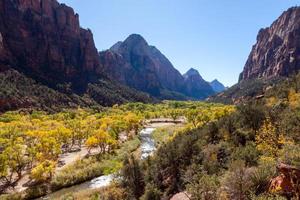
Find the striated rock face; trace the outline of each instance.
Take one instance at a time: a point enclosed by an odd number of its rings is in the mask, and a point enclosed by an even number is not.
[[[203,99],[215,93],[209,83],[204,80],[200,75],[198,71],[192,68],[186,72],[183,76],[186,89],[185,93],[190,96],[193,96],[198,99]]]
[[[300,70],[300,7],[293,7],[288,10],[281,15],[269,28],[261,29],[257,37],[257,43],[253,47],[245,66],[243,71],[240,75],[239,81],[257,78],[270,79],[274,77],[284,76],[288,76]]]
[[[78,15],[74,13],[73,9],[63,4],[58,3],[56,0],[0,0],[0,59],[1,65],[7,65],[51,86],[61,83],[72,83],[72,88],[77,91],[83,91],[88,83],[94,80],[96,75],[101,75],[100,65],[97,51],[95,47],[91,31],[80,28]]]
[[[130,87],[143,91],[160,98],[182,98],[182,96],[186,96],[186,98],[202,99],[214,93],[207,82],[202,79],[197,71],[197,77],[190,77],[187,79],[182,76],[174,67],[168,59],[154,46],[150,46],[142,36],[136,34],[132,34],[123,42],[118,42],[107,51],[100,52],[100,58],[101,68],[103,68],[105,73],[113,79]]]

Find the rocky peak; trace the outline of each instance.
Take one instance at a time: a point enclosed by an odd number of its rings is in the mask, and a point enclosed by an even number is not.
[[[129,35],[125,40],[124,43],[128,44],[132,44],[134,46],[139,44],[148,45],[147,41],[140,35],[138,34],[133,34]]]
[[[257,41],[255,45],[254,45],[246,63],[244,69],[239,78],[240,81],[250,79],[261,78],[265,79],[269,79],[280,76],[288,76],[300,70],[300,7],[293,7],[284,12],[270,27],[260,30],[257,37]]]
[[[137,34],[132,34],[124,42],[118,42],[114,45],[108,51],[100,52],[100,62],[106,74],[114,80],[133,88],[146,92],[156,97],[169,99],[176,98],[183,98],[199,99],[203,99],[214,93],[210,85],[204,80],[203,80],[198,71],[192,68],[183,76],[174,67],[164,54],[159,51],[155,46],[148,45],[147,41],[141,36]]]
[[[193,68],[191,68],[183,75],[185,79],[192,77],[197,77],[203,79],[197,70]]]
[[[220,82],[216,79],[214,79],[211,83],[210,81],[210,85],[216,93],[222,92],[222,91],[226,90],[226,87]]]
[[[203,99],[215,93],[210,85],[210,84],[203,79],[197,69],[191,68],[183,75],[184,79],[186,94],[190,96],[194,97],[198,99]]]

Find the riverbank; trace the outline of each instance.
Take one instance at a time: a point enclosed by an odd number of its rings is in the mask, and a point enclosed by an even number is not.
[[[114,177],[113,174],[119,171],[120,170],[111,171],[112,174],[107,174],[83,183],[78,185],[72,186],[68,188],[65,188],[50,194],[40,199],[40,200],[49,199],[57,200],[71,196],[75,199],[81,199],[83,194],[87,195],[91,195],[100,191],[104,187],[108,187]],[[165,122],[157,122],[150,124],[148,123],[142,131],[141,130],[139,136],[140,142],[140,146],[136,150],[131,152],[133,153],[142,159],[146,158],[153,153],[156,149],[154,141],[152,137],[153,131],[158,128],[174,126],[174,125],[179,126],[175,123]],[[98,184],[96,183],[98,179]]]
[[[139,135],[130,140],[123,142],[118,150],[117,149],[113,155],[106,155],[99,161],[95,156],[85,157],[87,154],[87,150],[84,146],[80,151],[63,154],[61,155],[60,160],[63,165],[57,167],[56,172],[54,177],[48,186],[43,185],[42,187],[35,188],[22,188],[22,191],[14,195],[3,196],[4,199],[12,199],[13,196],[27,199],[31,199],[35,197],[41,196],[45,193],[49,193],[51,191],[57,191],[52,193],[50,197],[46,195],[46,199],[53,199],[72,194],[76,191],[89,190],[94,190],[107,185],[108,184],[101,185],[101,180],[99,185],[91,188],[91,184],[87,184],[86,181],[97,179],[96,177],[107,176],[120,170],[122,166],[122,161],[126,154],[134,153],[138,157],[146,158],[156,149],[154,141],[150,137],[154,129],[171,126],[178,125],[178,121],[173,121],[169,119],[155,119],[151,121],[148,121],[144,126],[146,130],[151,130],[151,134],[146,133],[146,139],[143,135],[143,131],[141,131]],[[142,139],[144,145],[140,143]],[[110,180],[114,177],[110,176]]]

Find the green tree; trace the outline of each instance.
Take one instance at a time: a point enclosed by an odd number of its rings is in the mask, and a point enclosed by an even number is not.
[[[132,155],[129,157],[125,158],[123,168],[121,172],[123,180],[123,184],[130,192],[136,199],[140,199],[138,198],[141,197],[144,192],[144,181],[143,177],[144,177],[141,167],[137,159]]]

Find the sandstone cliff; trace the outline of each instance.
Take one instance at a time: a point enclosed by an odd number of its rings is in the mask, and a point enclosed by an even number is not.
[[[240,81],[245,80],[258,78],[269,79],[276,77],[283,76],[288,76],[300,70],[300,7],[293,7],[288,10],[281,15],[270,27],[260,30],[257,39],[257,43],[253,47],[245,66],[243,71],[241,74],[239,79]]]
[[[78,15],[74,13],[73,9],[63,4],[59,4],[56,0],[1,0],[0,5],[0,62],[23,72],[28,75],[53,86],[59,83],[64,83],[68,82],[72,83],[72,88],[79,91],[84,89],[89,81],[93,80],[95,74],[100,72],[98,55],[94,43],[91,31],[80,28]]]

